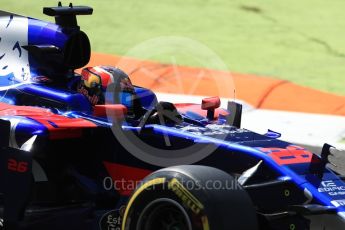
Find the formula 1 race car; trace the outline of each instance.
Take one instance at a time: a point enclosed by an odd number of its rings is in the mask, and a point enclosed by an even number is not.
[[[219,97],[204,98],[200,105],[163,102],[158,102],[156,95],[149,89],[133,85],[128,75],[116,67],[108,66],[84,67],[90,61],[91,49],[88,37],[77,24],[77,15],[90,15],[93,11],[91,7],[58,5],[58,7],[47,7],[42,11],[47,15],[55,17],[55,24],[0,11],[0,225],[5,229],[85,229],[166,230],[291,229],[345,229],[345,184],[342,176],[327,167],[332,146],[325,144],[320,155],[313,153],[302,147],[279,140],[280,134],[271,130],[262,135],[241,128],[241,104],[229,101],[227,110],[221,109]],[[80,74],[76,73],[77,68],[83,68]]]

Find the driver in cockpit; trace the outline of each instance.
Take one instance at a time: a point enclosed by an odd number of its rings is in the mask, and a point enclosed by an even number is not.
[[[126,106],[128,111],[128,116],[135,116],[142,115],[144,112],[139,100],[136,95],[135,90],[128,75],[120,69],[115,67],[107,66],[97,66],[95,67],[87,67],[82,70],[81,76],[81,80],[77,87],[77,91],[85,96],[89,100],[92,105],[113,104],[122,104]]]
[[[148,120],[144,123],[161,123],[163,118],[165,124],[173,124],[181,122],[181,116],[177,111],[173,104],[166,102],[161,102],[156,105],[154,109],[148,110],[142,107],[140,99],[136,93],[134,88],[128,75],[119,68],[108,66],[98,66],[94,67],[87,67],[82,70],[81,79],[77,87],[77,91],[85,96],[89,100],[92,105],[113,104],[124,104],[127,108],[127,117],[138,120]]]

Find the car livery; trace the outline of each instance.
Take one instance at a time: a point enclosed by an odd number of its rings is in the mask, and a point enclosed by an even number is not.
[[[180,229],[211,229],[222,230],[234,225],[238,229],[342,229],[345,225],[345,183],[341,175],[327,167],[331,146],[326,143],[320,155],[313,153],[302,147],[278,139],[280,134],[271,130],[262,135],[240,128],[241,105],[230,101],[228,110],[219,109],[219,98],[206,98],[201,105],[158,102],[153,91],[137,86],[131,86],[129,79],[120,77],[120,88],[105,92],[105,104],[92,103],[85,90],[80,91],[80,81],[99,82],[79,75],[74,70],[85,66],[90,58],[90,43],[87,36],[77,24],[76,15],[87,15],[92,13],[92,8],[71,5],[67,7],[45,7],[44,13],[55,18],[56,24],[4,12],[0,12],[0,113],[1,151],[0,186],[3,224],[10,229]],[[126,101],[125,93],[130,93],[137,102],[139,109]],[[224,182],[231,182],[236,188],[222,188]],[[116,104],[110,102],[114,96],[119,97]],[[217,189],[212,189],[217,181],[222,185]],[[108,67],[94,67],[111,71]],[[187,182],[195,185],[191,189]],[[163,219],[170,215],[170,219]]]

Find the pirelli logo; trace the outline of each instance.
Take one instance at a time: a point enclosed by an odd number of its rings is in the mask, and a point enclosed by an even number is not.
[[[174,192],[182,201],[184,205],[185,205],[193,211],[193,213],[198,214],[204,209],[204,208],[203,204],[190,193],[176,178],[173,178],[168,184],[168,188]]]

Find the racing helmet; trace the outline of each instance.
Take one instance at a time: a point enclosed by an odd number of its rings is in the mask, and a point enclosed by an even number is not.
[[[134,107],[137,106],[138,102],[136,98],[135,90],[128,75],[123,71],[117,67],[107,66],[96,66],[94,67],[87,67],[82,70],[81,75],[81,80],[79,85],[77,91],[87,97],[92,105],[96,105],[108,103],[109,104],[122,104],[126,106],[129,112],[133,112]]]

